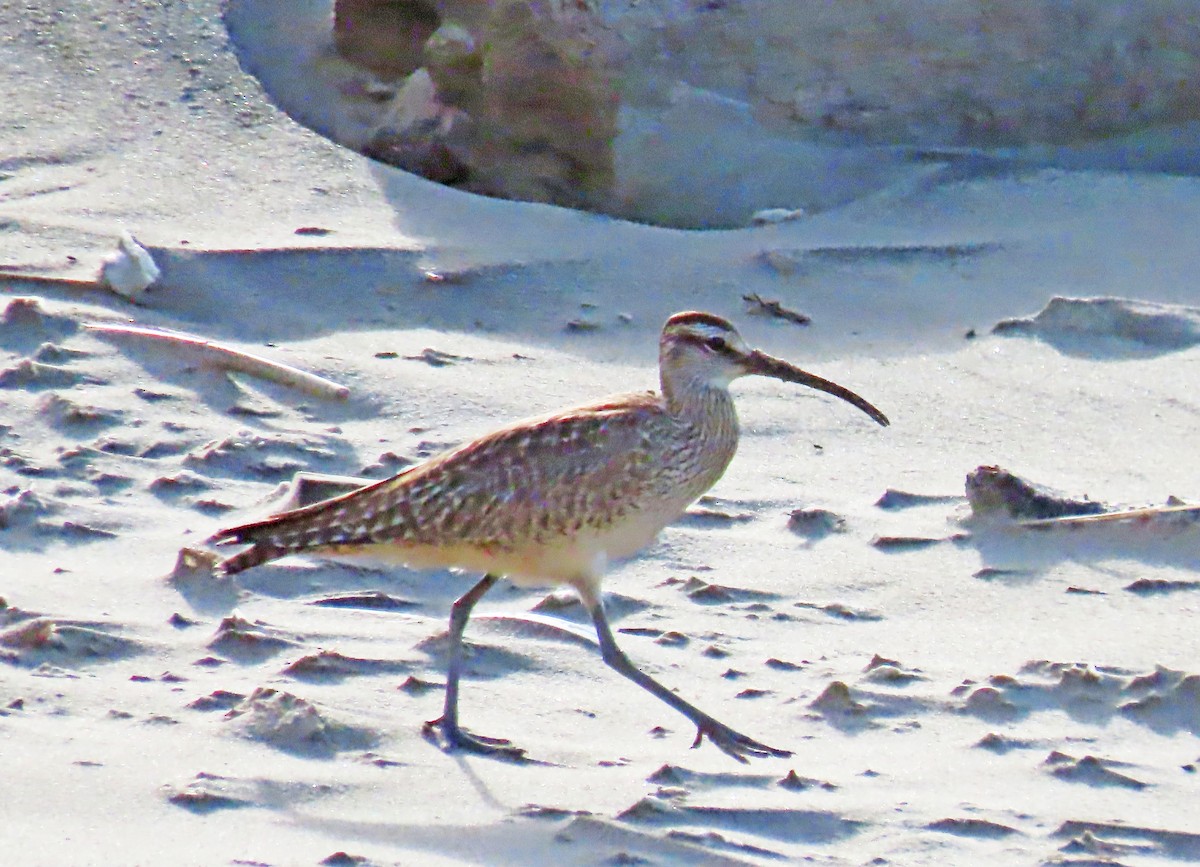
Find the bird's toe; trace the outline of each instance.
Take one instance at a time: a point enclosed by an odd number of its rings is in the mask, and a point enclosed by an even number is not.
[[[484,755],[498,756],[513,759],[524,759],[526,754],[525,750],[512,744],[510,740],[471,733],[456,724],[447,724],[443,717],[425,723],[422,730],[425,737],[447,752],[458,750]]]

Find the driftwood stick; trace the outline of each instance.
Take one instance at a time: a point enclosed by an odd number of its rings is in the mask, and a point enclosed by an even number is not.
[[[293,388],[318,398],[342,401],[347,399],[350,393],[349,388],[314,374],[240,350],[218,342],[180,332],[132,325],[97,323],[84,323],[85,328],[103,334],[119,337],[131,337],[150,340],[195,352],[203,362],[224,370],[238,372]]]
[[[16,272],[0,269],[0,281],[16,284],[22,284],[39,287],[82,289],[98,289],[103,288],[103,284],[96,278],[76,278],[20,272]]]
[[[1033,529],[1044,529],[1056,527],[1084,526],[1109,523],[1124,523],[1142,525],[1151,525],[1200,523],[1200,505],[1190,504],[1143,507],[1085,515],[1075,515],[1041,519],[1022,520],[1015,523],[1019,527]]]

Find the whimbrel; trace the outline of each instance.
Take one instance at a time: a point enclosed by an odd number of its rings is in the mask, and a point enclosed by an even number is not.
[[[576,589],[594,624],[603,661],[689,719],[697,728],[693,748],[707,739],[734,759],[792,755],[740,733],[688,702],[634,665],[616,643],[602,601],[600,585],[607,566],[642,549],[722,476],[738,445],[738,421],[728,385],[740,376],[761,375],[807,386],[845,400],[885,426],[887,416],[854,392],[747,346],[730,322],[706,312],[682,312],[669,317],[660,336],[660,391],[624,394],[510,425],[386,479],[330,499],[217,533],[210,542],[250,544],[217,567],[228,575],[289,554],[365,555],[418,568],[456,568],[485,576],[453,604],[449,622],[449,657],[443,714],[425,726],[449,748],[519,757],[524,752],[506,740],[473,734],[459,726],[457,701],[463,665],[462,634],[475,603],[502,577],[522,586],[566,584]]]

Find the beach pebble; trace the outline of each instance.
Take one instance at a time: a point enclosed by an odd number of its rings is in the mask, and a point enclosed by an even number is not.
[[[788,529],[798,534],[811,539],[819,539],[831,533],[839,533],[846,532],[846,526],[844,518],[828,510],[817,508],[795,509],[789,514]]]
[[[767,208],[755,212],[751,217],[751,224],[755,226],[771,225],[796,220],[805,216],[805,209]]]

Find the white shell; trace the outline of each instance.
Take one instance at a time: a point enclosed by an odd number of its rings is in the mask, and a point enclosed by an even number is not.
[[[138,300],[161,276],[161,272],[150,253],[136,241],[129,232],[123,231],[120,237],[118,251],[106,257],[101,269],[101,280],[115,292],[134,301]]]

